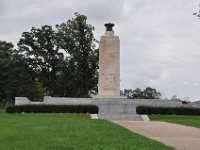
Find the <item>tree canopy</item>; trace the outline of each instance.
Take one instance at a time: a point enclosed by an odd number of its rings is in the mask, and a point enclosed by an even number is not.
[[[32,27],[31,31],[29,32],[24,32],[18,44],[19,48],[19,52],[25,57],[26,61],[31,69],[33,70],[35,75],[35,79],[38,79],[39,81],[42,85],[45,91],[45,94],[50,95],[55,95],[54,88],[56,84],[57,77],[56,76],[57,73],[62,70],[62,66],[64,62],[64,55],[61,51],[60,53],[56,41],[56,31],[53,30],[51,26],[46,25],[39,28]]]
[[[84,97],[88,97],[97,90],[98,68],[98,55],[97,42],[94,37],[93,33],[94,27],[87,23],[87,18],[86,16],[75,13],[75,17],[63,23],[58,24],[53,27],[49,25],[45,25],[39,28],[33,27],[27,32],[23,32],[21,37],[17,45],[17,49],[14,49],[13,44],[5,41],[0,41],[0,99],[13,100],[15,96],[26,96],[33,100],[37,100],[42,99],[43,95],[56,96]]]
[[[58,38],[59,36],[58,44],[61,49],[65,50],[65,52],[70,56],[65,59],[68,65],[67,70],[64,70],[68,72],[67,80],[69,80],[68,84],[70,87],[69,95],[67,96],[84,97],[88,97],[88,94],[93,92],[96,91],[97,84],[98,78],[97,80],[98,59],[98,50],[96,49],[96,45],[97,43],[94,37],[93,33],[94,27],[88,24],[87,23],[87,17],[79,14],[75,13],[76,18],[71,19],[73,20],[68,20],[67,23],[63,23],[59,25],[56,25],[58,32]]]
[[[17,96],[26,96],[34,100],[34,98],[38,98],[39,94],[35,83],[32,79],[32,70],[30,70],[23,56],[19,55],[15,49],[13,48],[13,44],[8,42],[2,41],[0,41],[0,91],[0,100],[3,101],[11,101]]]
[[[125,95],[129,97],[127,98],[134,99],[159,99],[161,97],[161,93],[159,92],[155,89],[150,87],[147,87],[143,90],[139,89],[141,88],[136,88],[135,90],[129,89],[125,89],[123,93],[123,95]]]

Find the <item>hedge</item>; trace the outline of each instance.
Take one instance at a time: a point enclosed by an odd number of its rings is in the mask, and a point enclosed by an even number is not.
[[[6,112],[9,113],[23,113],[21,112],[30,113],[86,113],[97,114],[99,110],[98,106],[94,105],[18,105],[16,106],[9,106],[6,108]]]
[[[166,113],[166,115],[170,114],[181,115],[200,115],[200,108],[183,107],[157,107],[143,106],[139,106],[137,107],[136,108],[136,113],[139,114],[161,114],[165,115]]]

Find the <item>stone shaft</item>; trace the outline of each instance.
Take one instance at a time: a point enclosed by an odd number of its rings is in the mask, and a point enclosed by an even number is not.
[[[100,40],[99,57],[99,74],[98,91],[98,95],[106,97],[106,96],[111,97],[116,97],[120,96],[120,41],[118,36],[114,36],[114,32],[112,31],[106,31],[105,34],[105,36],[102,36]]]

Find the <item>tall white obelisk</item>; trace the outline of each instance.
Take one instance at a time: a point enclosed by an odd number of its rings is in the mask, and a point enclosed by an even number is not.
[[[105,23],[106,30],[105,35],[100,37],[99,57],[99,70],[98,89],[98,95],[95,97],[102,98],[121,98],[120,95],[120,42],[119,37],[114,35],[114,32],[112,28],[115,25],[111,23],[107,23],[106,25]]]

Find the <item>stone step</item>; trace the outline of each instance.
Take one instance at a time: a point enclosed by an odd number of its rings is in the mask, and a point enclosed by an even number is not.
[[[140,115],[134,114],[136,115],[124,114],[98,114],[99,119],[112,120],[124,120],[139,121],[143,121]]]

